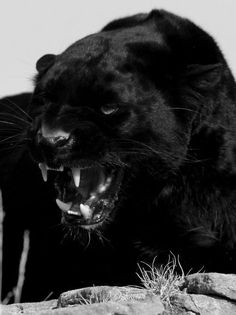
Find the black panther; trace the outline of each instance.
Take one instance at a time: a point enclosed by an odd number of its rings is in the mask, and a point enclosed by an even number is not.
[[[54,202],[61,211],[61,221],[68,244],[67,250],[75,258],[63,257],[69,267],[62,268],[61,273],[66,274],[68,283],[73,272],[78,287],[84,284],[134,284],[136,266],[139,261],[152,262],[155,257],[158,264],[167,262],[170,252],[178,256],[185,271],[202,269],[206,271],[235,272],[236,192],[235,164],[236,142],[236,96],[235,81],[223,55],[213,38],[190,21],[162,10],[154,10],[148,14],[140,14],[111,22],[102,31],[79,40],[59,55],[46,55],[39,59],[36,65],[38,73],[35,79],[35,86],[28,112],[32,119],[26,135],[30,154],[39,167],[46,185],[50,190],[54,186]],[[75,244],[87,247],[86,251],[77,251]],[[41,190],[34,187],[40,196]],[[82,284],[80,276],[86,279]]]
[[[28,144],[27,127],[33,122],[29,115],[29,105],[31,101],[31,93],[25,93],[11,96],[0,99],[0,182],[0,186],[3,197],[4,218],[3,233],[3,267],[2,302],[6,297],[10,304],[14,301],[13,297],[9,298],[18,281],[19,265],[22,248],[24,230],[30,230],[30,246],[26,266],[24,283],[21,302],[40,301],[50,298],[57,298],[61,292],[75,288],[101,284],[120,285],[137,281],[135,273],[136,262],[130,259],[126,261],[122,255],[125,254],[125,247],[121,248],[121,244],[112,243],[101,236],[97,240],[93,239],[90,243],[86,239],[86,244],[65,237],[65,232],[60,223],[60,211],[55,202],[56,196],[50,175],[47,183],[43,182],[38,164],[33,161],[28,152]],[[93,267],[96,260],[96,268]]]

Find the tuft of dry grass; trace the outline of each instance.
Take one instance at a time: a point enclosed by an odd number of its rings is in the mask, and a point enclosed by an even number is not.
[[[85,296],[84,297],[81,293],[80,299],[81,298],[80,304],[84,304],[88,305],[96,303],[106,303],[111,301],[111,299],[109,295],[101,293],[93,292],[89,295],[89,294]]]
[[[143,286],[148,290],[149,290],[155,294],[160,295],[161,300],[166,304],[170,305],[170,298],[176,293],[180,292],[179,286],[184,279],[185,275],[181,265],[179,261],[179,257],[175,258],[174,254],[171,254],[166,265],[161,265],[157,267],[155,266],[156,262],[156,259],[154,259],[151,265],[144,262],[142,264],[143,266],[138,265],[139,271],[137,274]],[[176,269],[179,268],[181,272],[177,275]]]
[[[103,287],[105,288],[99,287],[95,287],[91,290],[87,289],[82,289],[79,295],[79,304],[92,304],[97,303],[118,302],[124,302],[142,300],[144,297],[143,290],[144,289],[140,287],[129,286],[125,287]]]
[[[142,266],[138,265],[139,271],[137,275],[141,281],[142,287],[133,287],[135,294],[137,300],[137,293],[135,289],[140,289],[144,288],[154,294],[159,295],[163,303],[171,307],[171,297],[175,294],[180,292],[180,286],[184,279],[185,275],[181,265],[177,256],[177,258],[172,254],[171,254],[166,265],[156,266],[156,259],[154,259],[151,265],[144,262],[143,261]],[[107,291],[105,290],[97,291],[95,287],[94,290],[85,291],[81,291],[79,298],[79,304],[88,304],[108,302],[112,301],[117,302],[132,300],[133,296],[132,291],[131,292],[132,287],[123,287],[121,291],[113,289],[112,291]],[[180,270],[180,274],[176,272],[176,269]]]

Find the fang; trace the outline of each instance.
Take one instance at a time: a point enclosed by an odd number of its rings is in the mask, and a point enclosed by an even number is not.
[[[58,206],[61,210],[65,212],[69,212],[70,209],[72,205],[72,202],[70,202],[66,203],[61,201],[62,200],[56,199],[56,202]]]
[[[88,205],[80,204],[80,209],[81,213],[85,219],[90,219],[92,215],[92,211],[90,207]]]
[[[46,164],[44,163],[39,163],[39,167],[41,171],[44,182],[47,182],[47,170],[48,168]]]
[[[78,188],[80,184],[80,168],[73,168],[71,169],[74,181],[76,187]]]

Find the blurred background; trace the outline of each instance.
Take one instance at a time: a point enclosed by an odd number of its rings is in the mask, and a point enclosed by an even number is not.
[[[75,41],[89,34],[99,31],[105,24],[114,19],[141,12],[147,12],[155,8],[162,8],[190,19],[210,33],[216,39],[231,67],[234,74],[236,74],[236,42],[235,38],[236,24],[236,0],[230,0],[114,0],[39,0],[0,0],[0,7],[0,97],[8,95],[33,90],[33,79],[35,72],[35,64],[38,58],[47,53],[53,53],[58,54]]]

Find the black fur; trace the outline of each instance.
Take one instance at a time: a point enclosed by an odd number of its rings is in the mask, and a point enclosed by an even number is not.
[[[205,32],[189,21],[162,10],[155,10],[148,14],[142,14],[112,22],[100,32],[76,42],[60,55],[50,58],[49,63],[40,67],[30,108],[30,114],[35,120],[28,132],[30,139],[29,146],[35,159],[53,165],[61,162],[56,151],[43,143],[39,143],[37,136],[42,124],[52,130],[60,128],[73,135],[72,154],[68,155],[67,162],[77,164],[83,159],[105,164],[114,163],[125,171],[115,210],[111,214],[110,222],[102,226],[101,232],[105,240],[103,246],[93,234],[87,251],[74,250],[80,241],[79,226],[71,229],[78,240],[61,247],[54,266],[49,266],[49,270],[60,268],[60,288],[64,289],[95,284],[134,284],[136,265],[139,260],[151,262],[155,256],[157,263],[166,263],[170,251],[179,256],[184,269],[196,271],[203,267],[205,271],[235,272],[236,190],[235,172],[236,106],[235,81],[221,52],[214,40]],[[111,115],[103,115],[101,108],[114,106],[120,108]],[[55,285],[54,278],[50,285]],[[66,256],[61,255],[66,251]]]

